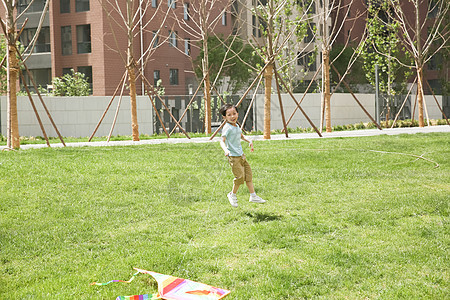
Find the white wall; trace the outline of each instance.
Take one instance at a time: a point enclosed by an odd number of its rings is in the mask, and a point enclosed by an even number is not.
[[[48,109],[61,135],[65,137],[87,137],[91,135],[112,97],[91,97],[44,97],[44,102]],[[29,100],[27,96],[19,96],[18,101],[19,135],[23,136],[43,136],[38,122]],[[148,97],[137,97],[138,118],[139,130],[140,134],[153,134],[153,111],[152,106]],[[114,130],[112,135],[131,135],[131,121],[130,102],[129,97],[123,97]],[[102,123],[97,131],[95,136],[108,136],[115,113],[119,97],[116,97]],[[52,125],[38,97],[34,95],[33,99],[48,136],[57,138],[57,134]],[[1,133],[6,136],[6,97],[1,95],[0,99]]]
[[[91,135],[109,102],[112,97],[44,97],[44,101],[50,112],[62,136],[87,137]],[[332,125],[343,125],[371,121],[350,94],[336,94],[332,96],[331,103]],[[18,98],[19,132],[20,136],[43,136],[28,97],[22,96]],[[139,133],[153,135],[153,110],[148,97],[137,97]],[[131,118],[129,97],[123,97],[113,135],[131,135]],[[320,127],[320,94],[306,94],[301,106],[316,127]],[[95,136],[108,136],[116,109],[119,97],[116,97]],[[274,94],[272,98],[271,129],[283,129],[278,96]],[[264,95],[256,95],[255,104],[256,130],[263,130],[264,104]],[[58,137],[51,124],[37,96],[34,96],[34,101],[48,136]],[[358,99],[369,113],[374,117],[374,94],[355,94]],[[426,96],[426,103],[430,119],[441,119],[442,116],[432,96]],[[283,94],[282,98],[286,121],[290,117],[296,106],[294,102],[289,95]],[[288,127],[292,128],[301,127],[310,127],[309,123],[298,109]],[[1,133],[6,136],[6,96],[0,96]],[[296,98],[299,102],[303,94],[295,94]],[[442,96],[437,96],[440,105],[442,105]],[[417,108],[415,119],[418,119]]]
[[[362,122],[370,122],[370,118],[364,112],[353,98],[351,94],[341,93],[335,93],[331,99],[331,116],[332,126],[352,124]],[[300,106],[318,129],[320,125],[321,94],[307,94]],[[278,96],[274,93],[271,98],[271,129],[282,129],[283,126]],[[256,130],[263,130],[264,114],[264,95],[256,95],[255,104]],[[375,98],[374,94],[355,94],[356,97],[373,118],[375,118]],[[430,119],[442,119],[442,115],[433,97],[434,96],[425,96],[425,100],[427,107]],[[287,127],[294,128],[300,127],[304,128],[311,127],[309,123],[299,109],[297,111]],[[289,94],[282,94],[282,100],[286,121],[288,121],[296,106]],[[304,94],[294,94],[298,103]],[[442,96],[437,96],[437,99],[442,108]],[[415,114],[415,119],[418,119],[417,108]]]

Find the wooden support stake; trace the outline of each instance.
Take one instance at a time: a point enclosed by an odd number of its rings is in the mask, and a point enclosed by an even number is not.
[[[367,111],[354,94],[350,87],[346,82],[346,81],[342,79],[342,81],[346,87],[348,89],[355,100],[361,108],[371,120],[377,127],[380,130],[382,130],[381,126],[379,125]],[[339,72],[335,66],[333,65],[331,65],[333,69],[337,74],[340,80],[342,78]]]
[[[157,98],[158,98],[164,107],[167,112],[168,112],[171,117],[175,122],[176,124],[175,129],[178,126],[189,140],[190,138],[190,137],[183,127],[180,124],[177,120],[173,115],[169,109],[159,95],[156,93]]]
[[[44,108],[50,121],[58,136],[61,142],[64,146],[65,147],[66,146],[62,136],[57,128],[56,124],[55,124],[47,107],[45,104],[36,84],[32,75],[25,63],[23,63],[23,59],[17,47],[15,47],[15,49],[19,57],[22,62],[25,69],[34,87],[42,105]]]
[[[281,114],[284,128],[284,130],[286,138],[288,138],[288,132],[285,118],[283,106],[282,101],[280,88],[278,80],[279,75],[277,70],[275,66],[274,67],[275,78],[277,90],[280,107]]]
[[[195,92],[191,98],[191,99],[185,109],[182,115],[178,121],[179,122],[181,122],[187,112],[187,111],[194,100],[198,92],[199,91],[202,84],[206,77],[206,74],[202,79],[197,88]],[[176,127],[174,127],[170,133],[170,136],[175,131]]]
[[[147,94],[150,100],[154,110],[156,114],[163,129],[167,136],[167,138],[170,138],[170,134],[167,131],[165,127],[164,122],[163,122],[157,109],[150,94],[149,93]]]
[[[111,99],[105,110],[98,123],[96,127],[93,132],[88,141],[90,142],[94,136],[107,113],[118,91],[120,86],[126,77],[127,71],[125,71],[123,76],[121,80],[117,86]]]
[[[246,113],[243,120],[241,127],[241,130],[243,130],[243,126],[244,127],[249,114],[250,110],[253,105],[254,102],[256,98],[256,94],[262,80],[262,77],[260,77],[260,80],[259,80],[254,92],[253,96]]]
[[[49,148],[50,146],[51,148],[45,129],[43,125],[40,117],[38,112],[37,111],[36,107],[32,98],[32,96],[26,84],[24,84],[24,86],[31,104],[34,111],[40,127],[44,137]],[[19,74],[22,81],[23,82],[25,83],[25,80],[22,71],[19,71]]]
[[[392,128],[394,127],[399,116],[399,115],[401,112],[404,106],[405,105],[409,95],[411,93],[413,86],[417,79],[417,77],[416,77],[407,94],[404,101],[403,102],[400,109],[394,119],[393,123],[391,127]]]
[[[412,116],[412,120],[413,122],[415,117],[414,114],[415,116],[415,111],[418,99],[418,89],[416,89],[416,95],[414,105]]]
[[[443,110],[438,102],[433,90],[428,82],[428,80],[425,80],[430,90],[431,91],[436,103],[442,114],[446,120],[447,124],[450,125],[449,121]]]
[[[186,137],[190,139],[190,137],[188,134],[180,124],[170,111],[164,102],[161,98],[157,92],[156,95],[157,97],[165,108],[166,110],[174,121],[175,121],[176,125],[175,127],[178,126],[186,136]],[[143,76],[140,77],[146,82],[148,88],[152,86],[148,80]]]
[[[296,104],[297,106],[305,117],[316,132],[321,138],[323,136],[307,115],[305,111],[301,108],[299,103],[297,101],[292,93],[287,87],[287,85],[286,85],[281,77],[279,77],[279,79],[281,83],[285,88],[288,92],[293,100]]]
[[[114,128],[116,123],[119,111],[119,110],[123,96],[123,93],[125,86],[126,81],[124,80],[123,79],[122,87],[119,99],[116,110],[115,114],[107,140],[107,142],[109,142]],[[125,71],[125,75],[126,74],[129,72]]]
[[[264,71],[269,64],[275,59],[273,58],[267,62],[260,72],[255,78],[241,98],[236,105],[237,108],[240,105],[247,95],[258,79],[263,75]],[[218,132],[222,129],[226,122],[224,120],[219,128],[217,128],[217,129],[210,138],[210,140],[212,140]]]
[[[300,101],[299,100],[299,104],[301,104],[305,97],[307,93],[313,82],[317,76],[320,70],[320,65],[310,82],[303,95]],[[293,117],[296,112],[298,108],[299,107],[296,107],[288,120],[286,124],[286,126],[288,126]]]

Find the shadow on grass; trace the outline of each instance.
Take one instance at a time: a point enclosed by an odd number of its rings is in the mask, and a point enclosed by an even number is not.
[[[282,217],[278,215],[263,213],[253,213],[247,212],[244,214],[253,219],[253,222],[257,223],[262,222],[266,222],[271,221],[280,220]]]

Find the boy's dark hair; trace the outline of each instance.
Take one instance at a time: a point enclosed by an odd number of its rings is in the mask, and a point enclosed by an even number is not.
[[[220,109],[219,112],[222,116],[226,116],[226,111],[231,108],[235,108],[236,112],[238,112],[238,110],[236,106],[232,104],[226,103],[228,104],[224,104]]]

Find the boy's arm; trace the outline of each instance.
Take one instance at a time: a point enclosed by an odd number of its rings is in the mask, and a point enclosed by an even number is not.
[[[248,141],[242,133],[241,134],[241,139],[247,142],[251,148],[252,153],[253,151],[253,142],[249,140]]]
[[[252,141],[246,139],[245,137],[241,132],[241,139],[245,141],[250,144],[252,144]]]
[[[224,137],[223,135],[222,140],[220,140],[220,144],[225,153],[226,156],[229,156],[230,153],[225,143],[226,139],[225,135]]]

